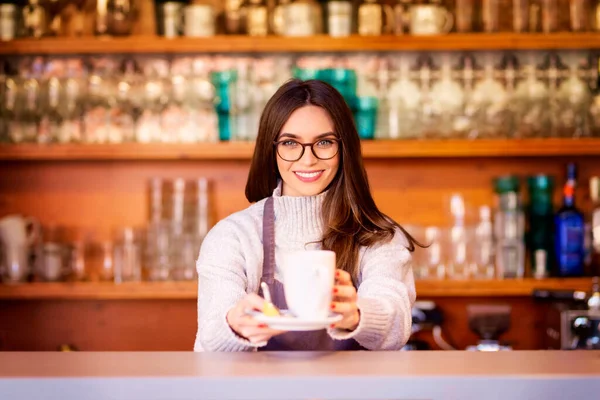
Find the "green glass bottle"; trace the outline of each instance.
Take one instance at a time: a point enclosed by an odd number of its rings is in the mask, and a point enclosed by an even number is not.
[[[551,275],[554,257],[553,244],[553,198],[554,182],[551,176],[541,174],[528,177],[529,202],[527,211],[528,221],[527,247],[529,251],[530,262],[532,275],[537,278],[545,278]]]

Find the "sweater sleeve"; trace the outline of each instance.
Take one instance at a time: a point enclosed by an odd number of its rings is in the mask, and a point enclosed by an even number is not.
[[[226,319],[227,312],[240,300],[246,295],[247,283],[247,277],[245,267],[245,261],[237,233],[229,221],[223,220],[213,227],[204,239],[196,265],[198,276],[198,327],[193,351],[252,351],[266,343],[253,344],[237,335],[231,328]]]
[[[370,350],[399,350],[405,345],[411,333],[412,317],[411,310],[416,298],[415,286],[412,268],[411,254],[406,247],[406,238],[401,231],[397,230],[393,239],[389,242],[366,249],[361,260],[360,280],[357,304],[360,314],[360,320],[356,329],[350,332],[338,329],[327,329],[332,338],[340,340],[353,338],[361,345]]]

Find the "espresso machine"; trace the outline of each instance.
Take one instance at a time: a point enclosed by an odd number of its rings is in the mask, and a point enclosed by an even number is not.
[[[574,350],[600,350],[600,281],[596,276],[592,282],[592,288],[590,292],[571,290],[545,290],[541,289],[533,291],[533,296],[536,300],[550,303],[545,322],[545,347],[549,349]]]

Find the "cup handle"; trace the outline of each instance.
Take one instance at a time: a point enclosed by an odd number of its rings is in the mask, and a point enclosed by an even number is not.
[[[383,8],[386,22],[383,29],[385,34],[389,34],[393,33],[394,29],[395,21],[395,17],[393,8],[389,5],[385,4],[387,5],[383,5]]]
[[[30,246],[34,244],[41,236],[41,226],[38,220],[32,217],[25,217],[25,221],[27,232],[27,245]]]
[[[447,9],[444,8],[444,17],[445,21],[444,26],[442,30],[443,33],[449,33],[453,27],[454,23],[454,17],[452,13]]]

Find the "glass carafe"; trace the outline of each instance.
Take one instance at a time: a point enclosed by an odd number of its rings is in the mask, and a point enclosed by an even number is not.
[[[513,104],[515,112],[515,136],[521,138],[542,137],[549,136],[551,129],[550,119],[551,117],[550,111],[549,90],[548,85],[540,78],[542,74],[538,69],[533,60],[529,59],[523,67],[521,72],[522,77],[516,87],[514,93]]]
[[[415,138],[419,136],[422,125],[421,120],[421,115],[422,99],[421,90],[414,78],[414,73],[411,69],[410,60],[407,56],[398,56],[392,70],[392,82],[389,88],[388,92],[390,112],[389,127],[390,138],[395,139],[404,139]]]

